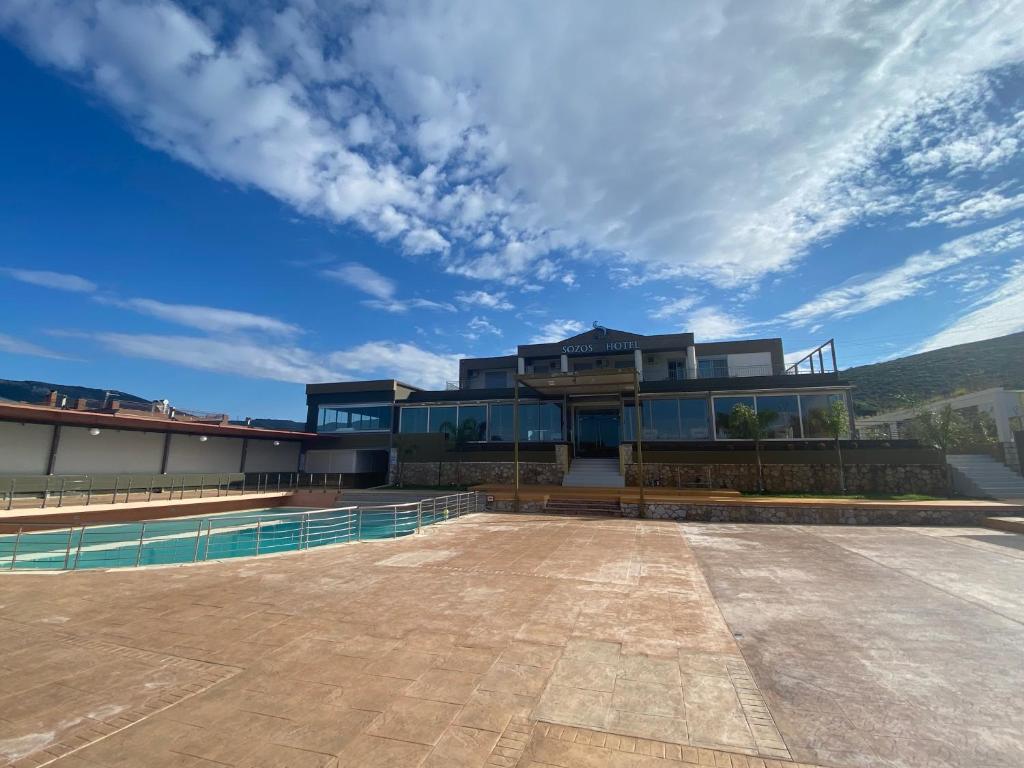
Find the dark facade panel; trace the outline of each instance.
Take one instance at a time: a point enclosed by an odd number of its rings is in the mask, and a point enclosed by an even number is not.
[[[709,392],[713,395],[720,392],[780,389],[798,392],[808,388],[850,388],[848,382],[843,381],[835,374],[804,374],[799,376],[793,375],[761,376],[653,381],[641,382],[640,387],[641,394],[668,393],[704,393]]]

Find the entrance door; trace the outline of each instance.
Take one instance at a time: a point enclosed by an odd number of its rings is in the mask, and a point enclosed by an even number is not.
[[[601,410],[580,410],[576,411],[575,454],[579,457],[617,456],[620,439],[620,415],[618,410],[613,409]]]

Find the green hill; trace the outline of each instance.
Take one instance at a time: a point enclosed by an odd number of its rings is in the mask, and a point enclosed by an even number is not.
[[[855,367],[842,371],[841,376],[855,386],[853,396],[857,415],[868,415],[906,406],[908,402],[917,402],[999,386],[1012,389],[1024,389],[1024,332],[1006,336],[944,348],[879,363]]]

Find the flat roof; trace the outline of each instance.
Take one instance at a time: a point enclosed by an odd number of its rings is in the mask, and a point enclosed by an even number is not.
[[[126,415],[67,409],[39,405],[0,403],[0,421],[7,421],[62,425],[81,427],[97,427],[141,431],[212,435],[217,436],[300,441],[321,436],[313,433],[198,422],[177,421],[162,417],[147,416],[136,414]]]

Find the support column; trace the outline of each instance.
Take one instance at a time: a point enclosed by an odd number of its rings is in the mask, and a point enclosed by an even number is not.
[[[160,474],[167,474],[172,434],[168,431],[164,437],[164,441],[161,461],[160,470]]]
[[[513,414],[514,446],[514,498],[513,511],[517,513],[520,511],[519,489],[520,485],[519,458],[519,441],[520,425],[519,402],[519,377],[516,375],[514,387],[514,410]],[[523,362],[522,357],[520,360],[520,366]]]
[[[568,364],[568,357],[565,353],[560,356],[560,370],[562,373],[566,373],[569,371]]]
[[[525,360],[521,357],[517,357],[517,374],[521,375],[525,374]]]
[[[695,348],[692,344],[691,346],[687,347],[686,356],[686,377],[689,379],[696,379],[698,369]]]
[[[639,380],[643,381],[643,354],[641,349],[634,349],[634,367],[637,371]]]
[[[646,508],[644,486],[644,470],[642,446],[642,437],[643,429],[642,410],[640,397],[639,378],[635,372],[634,377],[634,399],[636,419],[636,437],[638,472],[638,480],[640,496],[638,508],[639,510],[639,517],[644,518],[646,515]]]
[[[239,472],[244,474],[247,455],[247,451],[249,442],[249,438],[243,438],[241,453]]]
[[[61,435],[62,426],[58,424],[54,426],[52,435],[46,470],[46,475],[53,475],[54,473]]]

